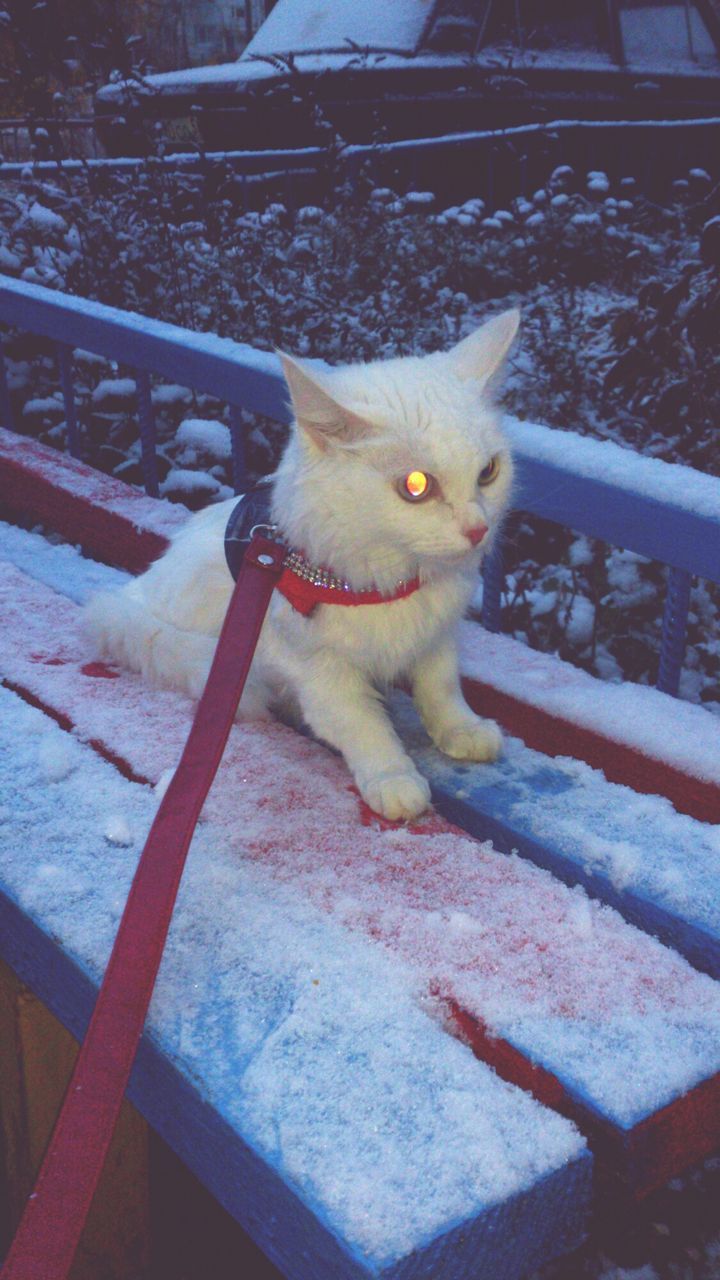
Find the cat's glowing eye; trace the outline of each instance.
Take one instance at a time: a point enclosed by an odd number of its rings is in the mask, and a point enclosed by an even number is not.
[[[478,476],[478,486],[489,486],[496,478],[500,469],[500,458],[496,455],[490,461],[480,472]]]
[[[421,470],[413,470],[400,480],[397,487],[401,497],[412,502],[419,502],[430,496],[434,489],[435,483],[434,478]]]

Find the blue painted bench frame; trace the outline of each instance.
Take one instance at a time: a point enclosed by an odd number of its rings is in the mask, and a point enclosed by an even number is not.
[[[261,414],[286,424],[290,421],[287,394],[278,359],[273,354],[211,335],[191,333],[176,326],[5,277],[0,284],[0,323],[54,340],[66,415],[68,447],[74,457],[82,453],[72,378],[72,350],[79,347],[121,362],[134,370],[144,482],[148,495],[158,495],[155,422],[151,397],[150,372],[228,402],[232,448],[232,474],[236,493],[243,490],[246,476],[242,409]],[[618,487],[573,469],[565,460],[564,432],[557,432],[556,457],[539,460],[525,442],[515,444],[520,509],[669,565],[657,688],[666,693],[677,694],[685,647],[692,575],[720,582],[720,515],[699,515],[676,503]],[[504,580],[501,549],[486,564],[483,621],[490,631],[500,630],[500,602]],[[5,364],[0,347],[0,419],[11,428],[13,419]]]
[[[9,279],[0,284],[0,322],[55,341],[71,454],[80,456],[81,444],[72,378],[72,350],[79,346],[121,362],[134,370],[145,484],[149,495],[158,494],[151,372],[227,401],[230,407],[233,479],[237,492],[245,485],[242,410],[251,410],[285,423],[289,421],[286,390],[276,356],[209,335],[190,334],[176,327]],[[681,664],[692,573],[720,582],[720,514],[699,515],[676,504],[624,489],[576,472],[564,459],[563,433],[557,433],[557,457],[536,458],[528,441],[515,442],[521,509],[668,563],[670,580],[664,624],[660,687],[676,693]],[[7,958],[32,979],[31,984],[41,998],[56,1006],[56,984],[48,979],[59,958],[48,952],[48,939],[36,938],[28,956],[27,926],[0,896],[0,921],[9,946]],[[502,569],[499,555],[486,568],[484,620],[492,629],[498,628]],[[53,1008],[79,1035],[77,1005],[90,1007],[91,997],[68,961],[67,983],[76,1010]],[[169,1069],[147,1050],[137,1064],[131,1095],[142,1097],[143,1079]],[[0,357],[0,418],[7,426],[14,425],[4,362]],[[227,1203],[225,1169],[218,1182],[217,1170],[209,1165],[203,1182]],[[223,1123],[219,1117],[197,1115],[197,1123],[211,1132]],[[239,1193],[227,1207],[242,1222],[245,1197]],[[183,1132],[164,1133],[181,1156],[185,1152]],[[517,845],[517,840],[496,824],[500,847]],[[472,831],[474,818],[459,807],[451,813]],[[534,861],[544,861],[534,850],[527,849]],[[491,834],[486,827],[474,828],[481,835]],[[183,1089],[182,1082],[173,1081],[173,1090]],[[446,796],[445,811],[452,809]]]

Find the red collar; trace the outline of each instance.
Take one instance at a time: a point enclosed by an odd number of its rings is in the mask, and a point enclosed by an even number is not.
[[[328,570],[311,566],[297,551],[289,550],[285,560],[285,566],[277,588],[297,611],[308,616],[318,604],[331,604],[353,606],[386,603],[402,599],[414,593],[420,586],[419,578],[399,582],[389,595],[374,589],[354,591],[347,582],[338,578]]]

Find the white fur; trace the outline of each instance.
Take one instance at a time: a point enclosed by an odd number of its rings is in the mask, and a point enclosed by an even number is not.
[[[488,388],[514,337],[518,316],[510,311],[491,321],[447,353],[340,368],[320,377],[305,364],[282,357],[297,419],[273,486],[273,513],[287,541],[315,564],[328,566],[357,589],[373,587],[389,593],[399,580],[420,576],[421,588],[410,597],[385,604],[353,607],[320,605],[306,618],[276,592],[264,626],[240,710],[244,717],[268,715],[269,707],[300,716],[312,730],[342,753],[367,804],[391,820],[413,818],[427,806],[430,792],[393,730],[381,699],[381,688],[402,677],[408,680],[425,726],[440,750],[460,759],[493,760],[502,746],[498,726],[471,713],[460,692],[454,630],[472,595],[479,563],[508,504],[512,468]],[[101,651],[157,683],[181,688],[196,698],[202,691],[232,588],[222,540],[234,499],[192,516],[159,562],[117,594],[95,597],[86,613]],[[438,493],[420,504],[407,503],[397,492],[396,481],[417,468],[436,477]],[[477,476],[495,454],[501,458],[500,474],[489,487],[478,487]],[[491,530],[480,547],[473,547],[465,534],[483,521]]]

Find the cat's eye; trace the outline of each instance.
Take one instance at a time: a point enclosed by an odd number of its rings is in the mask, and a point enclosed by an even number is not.
[[[410,502],[419,502],[429,498],[434,491],[436,482],[432,476],[420,470],[413,470],[397,482],[397,489],[401,497]]]
[[[496,478],[499,473],[500,467],[500,459],[496,454],[485,467],[480,472],[478,476],[478,485],[482,487],[490,485]]]

